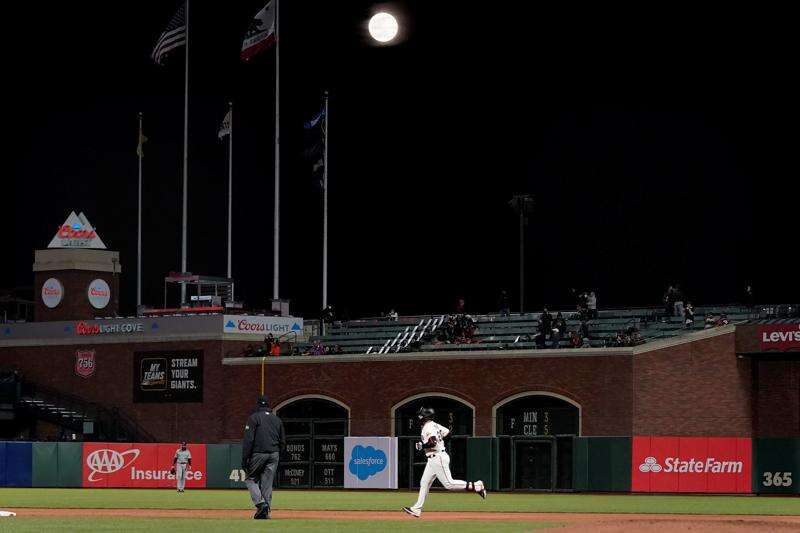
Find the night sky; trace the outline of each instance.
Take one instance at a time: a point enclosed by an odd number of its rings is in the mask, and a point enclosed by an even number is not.
[[[500,288],[518,292],[518,222],[507,203],[515,192],[532,194],[536,201],[526,238],[528,307],[573,306],[569,288],[597,290],[600,306],[658,304],[667,283],[679,282],[695,304],[736,302],[746,283],[753,283],[760,301],[800,300],[797,272],[799,174],[793,17],[776,11],[719,12],[618,10],[606,3],[594,8],[540,3],[426,1],[389,3],[283,0],[281,7],[282,243],[281,296],[291,299],[294,313],[313,317],[321,304],[321,197],[303,157],[303,123],[320,109],[324,89],[330,90],[330,302],[354,316],[373,315],[395,307],[401,314],[448,311],[460,295],[474,312],[493,310]],[[175,52],[164,67],[156,66],[148,56],[180,2],[165,1],[129,3],[43,2],[4,7],[5,162],[3,203],[7,224],[0,287],[31,285],[33,250],[45,247],[70,211],[84,211],[109,248],[122,252],[122,312],[131,315],[135,306],[137,111],[145,116],[143,272],[145,303],[161,305],[163,277],[180,266],[180,221],[183,108],[183,51]],[[238,60],[242,34],[264,1],[192,3],[190,98],[189,271],[224,276],[226,265],[227,144],[216,137],[228,100],[234,100],[234,273],[238,293],[250,307],[266,308],[272,292],[274,51],[265,51],[247,65]],[[400,16],[405,31],[396,46],[373,46],[366,32],[366,19],[381,6]]]

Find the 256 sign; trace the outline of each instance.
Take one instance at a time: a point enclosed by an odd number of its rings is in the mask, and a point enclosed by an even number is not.
[[[788,487],[792,485],[792,472],[763,472],[764,479],[762,485],[768,487]]]

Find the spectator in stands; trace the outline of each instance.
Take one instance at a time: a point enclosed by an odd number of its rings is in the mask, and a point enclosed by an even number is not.
[[[691,302],[687,302],[687,303],[684,309],[684,327],[687,329],[691,329],[693,325],[695,316],[694,310]]]
[[[573,331],[570,335],[570,347],[573,348],[579,348],[583,345],[583,341],[580,335],[577,331]]]
[[[458,315],[466,314],[466,308],[465,299],[462,297],[458,299],[456,306],[455,313]]]
[[[314,340],[312,344],[311,351],[311,355],[324,355],[325,353],[325,348],[319,340]]]
[[[390,321],[396,321],[398,320],[399,316],[395,309],[391,309],[388,314],[387,316]]]
[[[588,316],[592,319],[596,319],[598,315],[597,312],[597,298],[595,292],[591,291],[588,295],[587,300]]]
[[[563,317],[561,312],[558,312],[552,326],[552,342],[553,348],[559,348],[561,339],[567,332],[567,325],[565,320]]]
[[[587,340],[587,342],[590,336],[590,334],[589,325],[587,320],[582,320],[580,328],[580,334],[582,338]]]
[[[577,293],[577,292],[574,288],[570,290],[572,291],[576,298],[576,309],[582,320],[588,316],[588,296],[586,292]]]
[[[506,290],[501,290],[498,302],[499,314],[504,317],[510,316],[510,305],[508,296]]]
[[[754,291],[752,286],[748,284],[745,289],[744,302],[748,309],[753,309],[755,306],[755,298]]]
[[[549,337],[552,333],[552,328],[553,318],[546,307],[544,307],[539,320],[539,331],[545,338]]]
[[[664,316],[662,321],[667,321],[673,314],[674,310],[675,294],[675,289],[671,284],[666,291],[663,297],[664,309]]]
[[[321,320],[325,323],[332,324],[335,319],[335,313],[334,309],[332,305],[328,305],[322,310],[321,315]]]
[[[342,354],[344,353],[343,349],[341,345],[335,345],[334,349],[334,353],[338,355],[338,354]]]
[[[684,317],[684,298],[683,293],[679,285],[676,284],[674,290],[674,311],[673,316],[680,317]]]
[[[280,344],[276,339],[271,345],[267,353],[272,356],[279,356],[280,354],[281,349]]]
[[[264,340],[264,343],[265,351],[270,354],[272,353],[272,348],[275,343],[274,335],[270,332]]]

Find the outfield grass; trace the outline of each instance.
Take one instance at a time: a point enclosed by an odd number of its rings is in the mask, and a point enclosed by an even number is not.
[[[502,533],[526,531],[556,526],[558,524],[545,522],[459,521],[428,521],[411,519],[398,521],[332,520],[274,519],[268,522],[242,519],[197,519],[175,518],[146,519],[133,518],[17,518],[0,519],[0,531],[29,532],[58,531],[105,532],[142,532],[197,533],[207,531],[233,531],[240,532],[274,530],[293,532],[297,531],[310,532],[364,532],[385,533],[389,531],[409,532],[416,531],[456,531],[460,533],[484,533],[488,531]]]
[[[545,512],[594,513],[720,514],[800,515],[800,497],[644,495],[540,494],[508,493],[491,493],[485,502],[471,494],[434,492],[428,497],[425,511]],[[251,509],[248,493],[243,490],[190,490],[182,494],[169,490],[142,489],[35,489],[1,488],[0,493],[0,508],[36,507],[41,508],[133,508],[156,509]],[[274,493],[273,504],[275,509],[298,510],[357,510],[398,511],[403,506],[414,502],[417,494],[406,491],[369,492],[349,491],[305,491],[279,490]]]

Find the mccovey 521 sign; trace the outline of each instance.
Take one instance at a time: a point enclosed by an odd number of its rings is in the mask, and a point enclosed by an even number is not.
[[[633,437],[631,491],[636,492],[696,492],[719,493],[751,493],[751,476],[752,446],[750,438],[702,437]]]
[[[777,324],[763,325],[759,327],[759,339],[761,351],[777,350],[781,351],[800,350],[800,322],[793,324]]]

